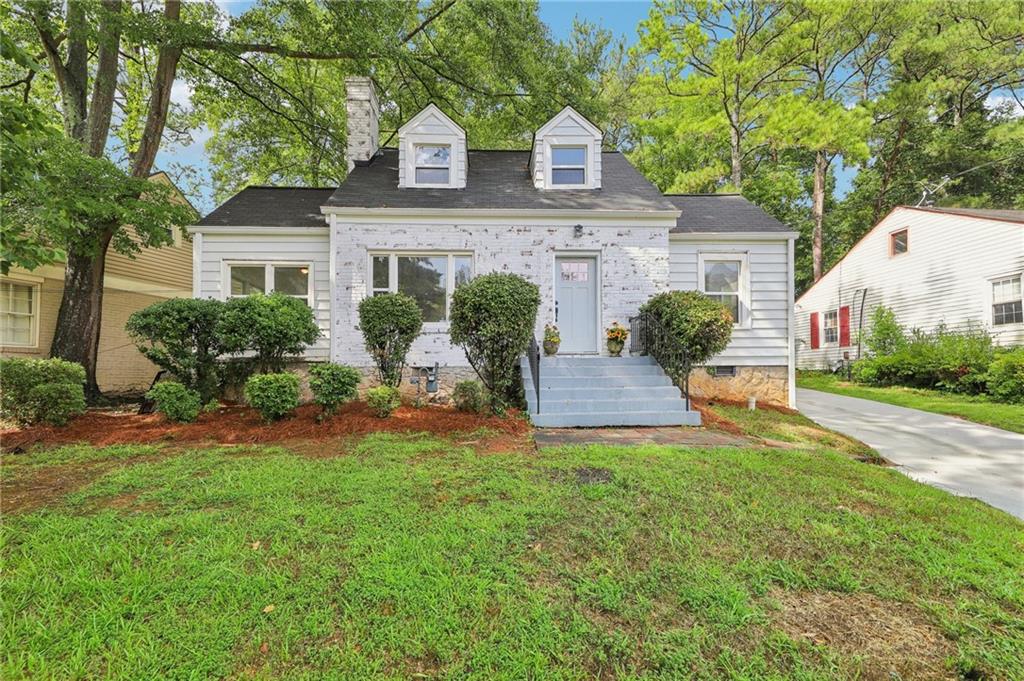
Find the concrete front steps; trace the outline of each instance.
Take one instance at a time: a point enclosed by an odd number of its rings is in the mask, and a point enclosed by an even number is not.
[[[700,426],[700,413],[695,411],[686,411],[681,392],[651,357],[621,357],[554,356],[540,358],[540,388],[541,410],[537,413],[537,397],[527,357],[520,359],[524,388],[531,421],[539,427],[665,426],[686,425]]]

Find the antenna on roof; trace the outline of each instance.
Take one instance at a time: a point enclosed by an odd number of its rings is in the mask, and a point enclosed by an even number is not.
[[[992,165],[1005,162],[1012,160],[1015,156],[1010,156],[1005,158],[999,159],[981,164],[955,174],[951,176],[943,176],[942,180],[936,184],[932,185],[923,182],[922,196],[915,207],[934,206],[934,201],[933,196],[944,186],[952,180],[961,176]]]

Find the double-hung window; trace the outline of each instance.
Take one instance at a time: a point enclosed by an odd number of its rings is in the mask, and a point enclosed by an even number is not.
[[[450,184],[451,162],[451,146],[436,144],[418,144],[414,146],[415,162],[415,185],[442,185],[446,186]]]
[[[39,284],[14,281],[2,281],[0,285],[0,345],[12,347],[35,347],[37,343],[39,292]]]
[[[719,302],[728,309],[736,326],[746,326],[749,321],[749,292],[746,254],[729,254],[701,253],[700,258],[700,290],[713,299]]]
[[[399,292],[410,296],[417,302],[426,323],[440,323],[448,320],[451,294],[458,286],[472,279],[473,268],[472,255],[468,253],[370,253],[372,295],[393,292]]]
[[[551,146],[551,185],[558,185],[579,186],[586,185],[587,146]]]
[[[247,262],[228,264],[229,288],[228,297],[241,297],[257,293],[267,293],[276,292],[302,299],[306,304],[311,306],[311,266],[307,263],[252,263]]]
[[[889,251],[891,257],[907,253],[909,249],[909,230],[905,228],[900,230],[890,233]]]
[[[823,320],[823,340],[826,345],[832,344],[833,345],[839,343],[839,319],[838,310],[832,310],[824,313]]]
[[[1022,275],[1018,275],[992,280],[992,325],[997,326],[1024,323],[1024,293],[1022,293]]]

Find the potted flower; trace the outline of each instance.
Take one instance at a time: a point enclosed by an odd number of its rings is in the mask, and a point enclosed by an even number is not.
[[[561,341],[557,326],[550,324],[545,325],[543,345],[545,354],[549,356],[554,355],[557,353]]]
[[[612,356],[619,357],[623,349],[629,334],[629,330],[615,322],[611,326],[606,329],[607,348]]]

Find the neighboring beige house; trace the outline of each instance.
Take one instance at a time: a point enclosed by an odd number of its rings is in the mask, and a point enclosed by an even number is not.
[[[124,329],[128,316],[133,312],[164,299],[176,297],[192,297],[192,244],[179,230],[174,236],[174,244],[159,248],[145,248],[133,258],[110,251],[107,255],[97,376],[100,389],[106,393],[136,392],[148,387],[159,369],[141,355],[129,339]],[[7,276],[0,276],[0,356],[42,358],[48,357],[63,292],[64,265],[54,264],[29,271],[13,267]],[[175,186],[165,172],[157,172],[150,180]],[[180,200],[187,203],[186,197],[177,190]]]

